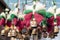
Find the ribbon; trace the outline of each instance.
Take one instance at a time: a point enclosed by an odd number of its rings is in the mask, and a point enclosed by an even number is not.
[[[25,15],[24,19],[25,18],[24,22],[25,20],[25,24],[28,28],[30,25],[30,21],[32,18],[33,15],[35,19],[36,19],[38,25],[44,18],[44,17],[37,13],[34,13],[34,16],[32,12],[30,13]]]
[[[58,27],[60,24],[60,16],[58,16],[56,17],[57,23]]]
[[[4,25],[5,24],[5,20],[6,19],[2,18],[0,20],[0,26]]]

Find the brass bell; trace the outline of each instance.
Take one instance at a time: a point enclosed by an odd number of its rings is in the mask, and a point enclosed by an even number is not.
[[[50,34],[49,32],[49,38],[55,38],[53,30]]]
[[[37,34],[37,30],[35,29],[33,29],[32,32],[33,35]]]
[[[23,38],[22,34],[18,33],[17,34],[16,38],[22,39]]]
[[[57,35],[59,31],[59,29],[56,25],[54,28],[54,36],[58,36]]]
[[[56,25],[54,28],[54,33],[60,32],[59,31],[59,29]]]
[[[30,22],[30,26],[33,27],[37,27],[37,23],[34,17]]]
[[[16,30],[12,30],[11,33],[12,36],[15,37],[17,33],[16,34]]]
[[[45,32],[47,31],[47,27],[44,25],[43,24],[42,31]]]
[[[1,35],[5,35],[5,30],[2,30],[1,33]]]
[[[15,38],[13,37],[11,37],[11,40],[15,40]]]
[[[9,37],[13,36],[11,34],[11,30],[9,30],[8,34],[8,38]]]
[[[43,37],[46,38],[47,38],[47,33],[43,32]]]

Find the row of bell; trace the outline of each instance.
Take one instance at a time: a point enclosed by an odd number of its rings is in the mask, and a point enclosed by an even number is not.
[[[5,35],[6,34],[7,35],[8,33],[8,37],[13,37],[11,36],[16,37],[17,33],[19,33],[16,29],[12,28],[15,27],[14,25],[11,29],[7,30],[4,30],[4,28],[1,32],[1,35]],[[38,29],[35,19],[31,21],[31,25],[29,26],[31,26],[27,31],[26,29],[27,33],[30,28],[30,30],[33,29],[31,34],[33,35],[37,34],[35,35],[38,35],[38,30],[36,29]],[[48,35],[51,37],[53,37],[55,34],[56,36],[59,31],[59,28],[57,26],[55,22],[55,26],[52,31],[51,34]],[[42,34],[43,32],[45,39],[47,36],[47,32],[46,34],[47,30],[47,28],[44,24],[41,31],[41,29],[40,28],[41,32]]]

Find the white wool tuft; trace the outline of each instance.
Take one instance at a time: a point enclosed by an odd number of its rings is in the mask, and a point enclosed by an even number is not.
[[[19,14],[18,16],[19,20],[20,18],[24,18],[25,14]]]
[[[17,3],[14,3],[14,7],[18,6],[17,5]]]
[[[34,5],[37,3],[34,1],[33,4]]]
[[[32,19],[35,20],[35,18]]]
[[[5,11],[9,11],[8,7],[7,9],[6,7]]]
[[[56,4],[54,7],[53,5],[53,9],[56,9],[57,8]]]
[[[57,26],[53,27],[58,29],[58,27]]]
[[[18,8],[15,8],[14,11],[16,14],[18,12]]]
[[[60,14],[60,8],[59,8],[57,9],[56,10],[56,14]]]
[[[12,9],[9,13],[10,14],[14,13],[13,12]]]
[[[7,19],[10,19],[10,15],[12,14],[8,14],[7,17]]]
[[[38,3],[37,1],[35,10],[38,10],[45,9],[45,5],[39,2]]]
[[[10,15],[13,14],[17,16],[17,13],[14,11],[10,11],[9,13]]]
[[[17,14],[14,10],[12,14],[16,15],[17,17]]]
[[[48,10],[46,11],[53,13],[55,13],[56,6],[55,6],[48,8]]]
[[[53,13],[54,13],[54,11],[53,7],[50,7],[50,9],[49,7],[47,11]]]
[[[25,10],[33,10],[33,6],[36,5],[35,10],[38,10],[45,9],[45,5],[39,2],[35,2],[37,3],[33,2],[33,5],[25,5]]]
[[[33,5],[25,5],[25,10],[33,10]]]
[[[1,16],[7,17],[6,16],[6,15],[3,11],[1,14]]]

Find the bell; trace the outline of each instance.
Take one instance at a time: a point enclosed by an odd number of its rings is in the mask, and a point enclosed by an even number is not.
[[[41,31],[46,32],[47,30],[47,28],[44,24],[42,28],[44,29]]]
[[[49,36],[49,38],[55,38],[54,33],[50,33]]]
[[[34,29],[32,31],[32,35],[36,35],[38,33],[36,31],[38,30]]]
[[[60,32],[59,31],[59,29],[56,25],[54,28],[54,33]]]
[[[29,35],[27,31],[24,35],[26,37],[22,37],[25,39],[23,40],[29,40]]]
[[[23,33],[22,35],[24,39],[26,37]]]
[[[8,33],[8,37],[11,37],[11,29]]]
[[[11,33],[8,33],[8,37],[11,37]]]
[[[42,35],[42,31],[40,27],[37,28],[38,32],[38,39],[41,39]]]
[[[37,27],[37,23],[34,17],[30,22],[30,26],[33,27]]]
[[[12,36],[15,37],[17,33],[16,34],[16,30],[12,30],[11,33]]]
[[[5,30],[2,30],[1,33],[1,35],[5,35]]]
[[[31,37],[32,32],[32,28],[30,27],[28,30],[28,33]]]
[[[23,38],[22,34],[18,33],[17,34],[16,38],[21,39]]]
[[[59,31],[59,29],[56,25],[54,28],[54,36],[58,36],[57,35]]]
[[[15,40],[15,38],[13,37],[11,37],[11,40]]]
[[[27,37],[25,37],[24,40],[29,40],[29,38]]]
[[[43,32],[43,37],[46,38],[47,38],[47,33]]]

